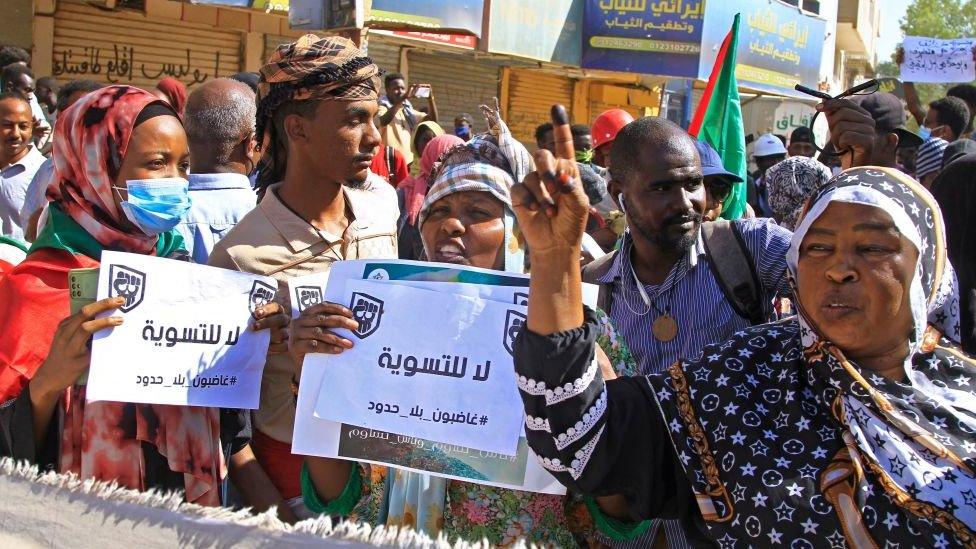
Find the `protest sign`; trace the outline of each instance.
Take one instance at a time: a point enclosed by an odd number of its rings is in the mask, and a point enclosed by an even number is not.
[[[511,353],[511,343],[525,319],[526,306],[501,303],[480,298],[370,281],[347,281],[343,302],[360,318],[360,328],[349,336],[356,345],[354,352],[341,353],[330,361],[329,369],[334,375],[322,389],[315,408],[316,417],[445,442],[506,455],[515,455],[522,422],[522,409],[509,405],[518,398]],[[425,322],[417,322],[418,311],[424,311]],[[476,393],[486,398],[471,398]]]
[[[928,83],[941,83],[970,82],[976,79],[976,70],[973,59],[973,49],[976,45],[976,38],[941,39],[907,36],[903,44],[904,59],[900,67],[902,80],[907,82]]]
[[[293,451],[300,454],[342,458],[397,467],[448,478],[528,491],[561,494],[565,490],[539,463],[526,444],[524,435],[519,435],[517,450],[513,456],[461,446],[450,441],[434,441],[361,426],[344,424],[315,417],[314,409],[321,390],[331,388],[335,375],[331,355],[307,355],[302,373],[293,440]],[[337,263],[329,273],[306,276],[290,280],[294,316],[319,301],[341,302],[346,281],[368,279],[389,284],[474,296],[504,304],[527,304],[529,277],[488,270],[439,264],[407,261],[348,261]],[[408,333],[421,317],[425,322],[431,317],[425,308],[414,312],[412,325],[400,328]],[[596,302],[597,288],[584,284],[584,301],[592,305]],[[516,392],[509,405],[521,411],[521,401]],[[514,370],[510,359],[504,364],[491,366]],[[480,394],[467,394],[467,401],[477,401]]]
[[[97,299],[120,296],[126,300],[116,314],[124,317],[123,325],[95,334],[87,392],[88,401],[104,400],[126,402],[253,409],[258,407],[261,378],[270,340],[270,331],[254,332],[251,327],[252,313],[256,308],[273,300],[277,290],[277,283],[271,278],[150,256],[106,251],[102,254]]]

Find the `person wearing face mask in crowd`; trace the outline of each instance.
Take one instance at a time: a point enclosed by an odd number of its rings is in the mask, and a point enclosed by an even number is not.
[[[929,104],[929,108],[923,121],[920,125],[919,133],[923,140],[934,138],[942,139],[950,143],[955,141],[963,135],[970,119],[969,108],[962,99],[946,96]]]
[[[472,129],[474,122],[473,117],[467,113],[460,113],[454,120],[454,135],[465,141],[471,140],[472,135]]]
[[[210,80],[196,88],[186,102],[184,118],[193,170],[189,177],[189,190],[192,206],[177,227],[186,241],[186,246],[195,262],[206,263],[215,244],[233,228],[256,205],[256,195],[247,176],[255,169],[258,156],[255,129],[256,106],[254,93],[246,84],[227,78]]]
[[[88,371],[91,335],[122,324],[124,317],[107,315],[122,306],[125,298],[111,297],[88,305],[70,315],[68,279],[70,269],[97,268],[104,249],[175,259],[187,259],[182,237],[173,229],[190,205],[186,179],[189,157],[185,132],[173,109],[149,93],[131,86],[111,86],[92,93],[61,114],[54,146],[56,177],[47,190],[51,202],[48,221],[29,251],[28,257],[0,280],[0,379],[0,454],[87,479],[113,481],[133,490],[183,490],[186,501],[210,506],[221,505],[221,483],[241,452],[249,452],[250,426],[247,411],[198,407],[85,401],[86,387],[77,381]],[[257,309],[253,329],[273,328],[272,342],[289,320],[277,303]]]

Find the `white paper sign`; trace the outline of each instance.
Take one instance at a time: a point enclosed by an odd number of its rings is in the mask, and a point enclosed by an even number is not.
[[[360,329],[349,335],[357,347],[334,357],[329,366],[331,382],[321,388],[315,411],[316,417],[356,425],[368,425],[372,428],[507,455],[515,455],[523,421],[521,406],[512,406],[519,398],[512,365],[511,343],[525,320],[526,307],[473,297],[366,280],[347,282],[343,301],[360,319]],[[424,322],[417,321],[422,310]]]
[[[901,66],[901,80],[907,82],[930,83],[943,83],[970,82],[976,79],[976,70],[973,59],[973,49],[976,44],[976,38],[941,39],[907,36],[903,44],[904,60]]]
[[[308,354],[301,375],[292,448],[294,453],[353,460],[498,487],[553,494],[565,494],[565,488],[541,466],[521,435],[515,457],[323,419],[315,416],[314,409],[321,390],[331,387],[334,377],[332,369],[333,355]],[[294,278],[289,281],[294,314],[320,301],[342,302],[346,281],[369,279],[385,283],[486,298],[505,304],[526,304],[529,280],[527,276],[474,268],[423,262],[395,260],[338,261],[329,272]],[[598,290],[596,286],[584,285],[584,303],[595,305]],[[413,324],[429,320],[425,309],[415,312]],[[517,395],[510,405],[521,410],[521,400]],[[506,367],[513,369],[510,360]]]
[[[105,251],[102,256],[99,274],[98,300],[122,295],[127,301],[116,314],[124,317],[123,325],[95,334],[87,390],[88,400],[254,409],[258,407],[261,378],[270,342],[270,330],[255,332],[250,327],[253,309],[274,300],[278,284],[271,278],[151,256]]]

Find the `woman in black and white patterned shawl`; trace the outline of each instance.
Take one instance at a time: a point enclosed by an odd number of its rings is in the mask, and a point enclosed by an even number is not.
[[[625,533],[630,521],[671,514],[684,518],[690,539],[716,542],[722,547],[783,545],[793,547],[976,547],[976,363],[953,344],[958,338],[957,300],[946,255],[942,217],[931,195],[911,178],[885,168],[855,168],[838,175],[811,199],[797,226],[788,257],[800,316],[745,330],[721,345],[707,346],[698,359],[678,362],[662,375],[605,381],[588,369],[595,329],[590,311],[581,327],[541,336],[524,329],[516,347],[516,367],[526,412],[529,442],[546,467],[569,487],[598,496],[620,496],[614,517],[604,516],[601,523]],[[555,386],[563,396],[549,398]]]

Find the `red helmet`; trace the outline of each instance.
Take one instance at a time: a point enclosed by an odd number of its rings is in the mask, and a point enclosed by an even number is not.
[[[625,126],[634,120],[634,117],[628,112],[622,109],[611,109],[602,113],[595,119],[591,129],[593,140],[593,145],[595,149],[607,144],[612,143],[619,131]]]

